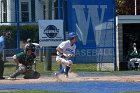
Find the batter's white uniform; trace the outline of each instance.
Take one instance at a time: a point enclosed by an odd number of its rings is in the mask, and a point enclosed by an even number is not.
[[[70,57],[63,57],[63,55],[64,54],[68,55],[75,55],[76,46],[74,43],[71,47],[70,40],[66,40],[68,41],[63,41],[58,47],[62,50],[63,54],[62,53],[61,55],[57,50],[57,54],[56,61],[65,65],[70,66],[68,65],[72,64],[72,61],[68,58]]]

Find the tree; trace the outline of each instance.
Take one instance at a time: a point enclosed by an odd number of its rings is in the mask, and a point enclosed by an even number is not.
[[[135,0],[116,0],[116,11],[117,15],[134,15],[135,13]]]

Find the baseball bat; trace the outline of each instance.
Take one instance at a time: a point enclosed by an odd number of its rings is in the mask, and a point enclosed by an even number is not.
[[[77,31],[76,32],[77,35],[79,40],[82,41],[82,32],[77,23],[76,24]]]

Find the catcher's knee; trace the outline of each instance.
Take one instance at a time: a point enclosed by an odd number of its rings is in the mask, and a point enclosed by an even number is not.
[[[26,71],[25,67],[24,66],[20,66],[17,70],[18,72],[23,73]]]

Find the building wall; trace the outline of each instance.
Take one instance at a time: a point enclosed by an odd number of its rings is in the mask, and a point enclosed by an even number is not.
[[[36,23],[39,19],[40,20],[44,19],[43,8],[44,3],[43,2],[39,0],[35,0],[35,5],[36,5],[35,9],[35,13],[36,17],[35,16]]]
[[[7,22],[15,22],[16,20],[15,11],[16,13],[15,4],[15,0],[7,0]],[[41,20],[45,18],[44,17],[43,10],[44,12],[43,7],[44,3],[42,2],[40,1],[42,0],[35,0],[35,20],[36,22],[41,19]],[[31,11],[32,13],[31,8],[31,0],[19,0],[19,21],[23,21],[21,19],[21,2],[28,2],[29,4],[28,8],[29,6],[29,22],[32,22],[32,15]],[[1,5],[2,7],[1,0],[0,1],[0,22],[4,22],[1,20],[3,20],[2,16],[1,12],[2,13],[3,6],[2,8]]]
[[[118,54],[119,52],[119,62],[123,62],[123,28],[122,24],[118,24],[118,40],[117,38],[119,51]]]
[[[14,22],[15,20],[15,6],[14,8],[15,4],[15,0],[7,0],[7,22]]]

